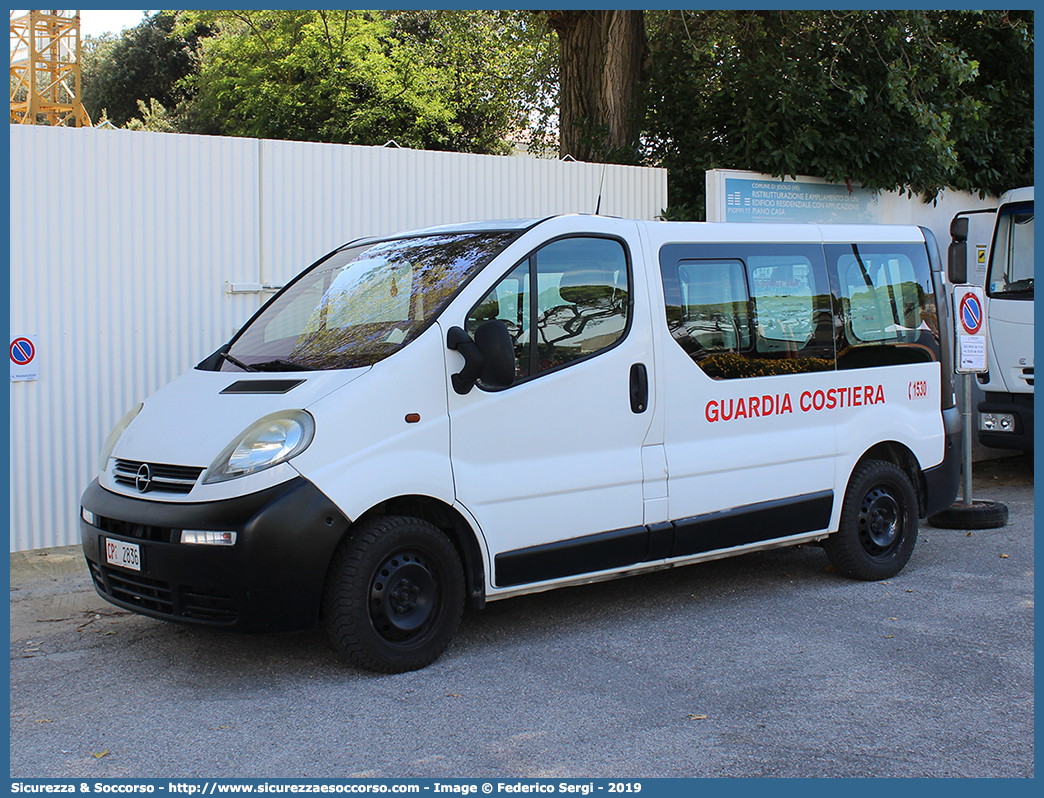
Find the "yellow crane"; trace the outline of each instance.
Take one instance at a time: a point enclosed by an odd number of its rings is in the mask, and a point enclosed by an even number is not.
[[[79,11],[32,10],[16,18],[11,11],[10,24],[10,103],[11,123],[91,127],[91,122],[81,102],[80,25]]]

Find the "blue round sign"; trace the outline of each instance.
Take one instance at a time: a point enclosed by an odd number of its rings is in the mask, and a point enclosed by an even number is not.
[[[29,338],[20,337],[15,339],[11,344],[10,351],[10,355],[12,362],[19,366],[26,366],[30,364],[35,356],[35,347]]]
[[[972,293],[968,293],[961,299],[959,311],[959,315],[962,325],[968,334],[974,335],[979,331],[982,325],[983,317],[982,306],[977,296]]]

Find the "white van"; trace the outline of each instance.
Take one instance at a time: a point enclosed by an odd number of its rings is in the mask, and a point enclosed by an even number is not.
[[[919,519],[951,506],[958,489],[960,417],[954,405],[942,266],[932,233],[916,227],[661,223],[572,215],[539,220],[464,224],[353,242],[321,259],[276,295],[225,346],[128,413],[106,441],[100,475],[82,497],[82,545],[99,594],[120,607],[166,620],[252,631],[303,630],[322,622],[336,646],[362,667],[391,672],[421,668],[445,650],[465,605],[799,543],[821,542],[838,572],[874,581],[895,576],[912,556]]]

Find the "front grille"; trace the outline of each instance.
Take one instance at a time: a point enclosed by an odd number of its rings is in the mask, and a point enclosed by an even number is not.
[[[142,524],[99,516],[95,516],[95,526],[106,532],[123,537],[141,540],[166,543],[179,543],[181,538],[181,529]]]
[[[190,586],[183,586],[180,591],[180,597],[181,615],[198,620],[217,622],[234,622],[238,617],[238,611],[233,598],[229,595],[220,591]]]
[[[160,492],[180,494],[186,494],[190,492],[204,469],[203,467],[183,466],[117,459],[113,472],[114,479],[118,484],[145,492]],[[142,485],[146,486],[145,491],[140,490]]]
[[[1023,378],[1027,383],[1028,385],[1033,386],[1034,382],[1034,367],[1027,367],[1022,369],[1022,374]]]
[[[100,592],[122,602],[147,611],[174,619],[181,618],[214,623],[235,623],[239,617],[238,607],[231,594],[212,589],[185,585],[180,587],[165,581],[153,579],[134,573],[101,566],[89,560],[92,579]]]
[[[150,611],[174,616],[174,603],[169,583],[159,580],[151,579],[132,572],[120,572],[104,567],[103,571],[109,587],[109,595],[118,600]]]
[[[88,564],[93,581],[97,589],[104,594],[109,595],[108,589],[103,577],[103,573],[101,567],[93,561],[87,560]]]

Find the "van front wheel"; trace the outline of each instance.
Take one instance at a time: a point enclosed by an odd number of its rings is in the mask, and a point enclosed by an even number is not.
[[[836,570],[852,578],[875,581],[889,578],[899,573],[909,560],[915,547],[918,528],[917,501],[913,486],[905,472],[893,464],[885,461],[868,461],[857,466],[846,490],[838,532],[827,538],[823,544],[831,563]]]
[[[438,528],[419,519],[390,516],[364,523],[351,538],[343,542],[332,559],[324,588],[321,621],[333,645],[355,664],[365,669],[394,673],[419,669],[431,663],[445,650],[455,632],[462,613],[464,594],[462,565],[452,544]]]

